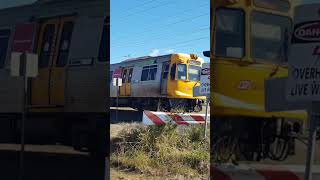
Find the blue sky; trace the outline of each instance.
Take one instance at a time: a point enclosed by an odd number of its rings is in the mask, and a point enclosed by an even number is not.
[[[153,56],[172,53],[195,53],[202,57],[202,52],[210,49],[210,0],[111,0],[111,10],[110,14],[111,20],[111,63],[119,62],[125,59],[151,55]]]
[[[202,57],[202,52],[210,49],[209,36],[210,38],[209,23],[210,0],[110,0],[111,6],[111,63],[119,62],[125,59],[150,55],[158,55],[172,53],[195,53]],[[37,0],[0,0],[0,8],[4,8],[14,6],[31,3]],[[317,2],[317,0],[304,0],[304,3]],[[209,58],[204,58],[207,62]]]

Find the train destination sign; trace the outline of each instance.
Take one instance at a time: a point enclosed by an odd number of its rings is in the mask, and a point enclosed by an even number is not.
[[[288,101],[320,101],[320,17],[319,13],[320,11],[319,6],[309,6],[307,11],[301,12],[298,10],[295,16],[294,25],[294,30],[292,34],[292,38],[291,43],[289,57],[289,77],[287,83],[286,92],[286,96]]]

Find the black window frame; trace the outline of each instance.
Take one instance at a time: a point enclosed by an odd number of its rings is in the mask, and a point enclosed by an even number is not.
[[[287,64],[288,62],[287,56],[286,59],[286,60],[275,61],[274,59],[266,58],[268,59],[263,58],[259,58],[254,56],[254,51],[253,47],[255,43],[253,43],[253,39],[252,37],[253,35],[252,30],[251,31],[250,29],[250,53],[250,57],[256,61],[256,62],[269,63],[283,64]],[[290,22],[291,27],[288,29],[289,31],[290,32],[292,32],[293,25],[293,21],[292,20],[289,16],[285,16],[274,14],[267,13],[262,11],[255,10],[251,12],[250,16],[250,20],[251,24],[250,23],[250,28],[251,29],[252,29],[253,20],[253,15],[254,13],[258,13],[266,15],[268,15],[276,17],[287,18]],[[288,46],[289,46],[290,42],[290,36],[291,34],[289,33]],[[289,47],[288,47],[287,51],[289,50]],[[287,55],[288,57],[288,54]]]
[[[44,68],[45,68],[49,67],[50,63],[50,58],[53,48],[52,48],[54,45],[54,36],[53,34],[56,33],[57,29],[57,26],[54,24],[48,24],[44,26],[46,27],[45,28],[43,32],[43,36],[42,36],[40,49],[38,65],[39,69]],[[46,41],[45,40],[45,36],[47,29],[46,31],[47,27],[49,30],[49,27],[53,27],[52,38],[51,39],[49,48],[47,52],[43,52]],[[44,62],[42,58],[43,58],[43,53],[47,53],[49,57],[48,56],[45,62]]]
[[[4,68],[6,65],[6,61],[8,57],[9,46],[11,37],[12,34],[11,29],[0,29],[0,37],[1,35],[6,37],[6,46],[4,56],[3,54],[2,58],[0,53],[0,69]],[[0,38],[0,40],[2,39],[4,38]],[[1,33],[2,31],[3,33],[3,34]]]
[[[156,80],[158,68],[158,65],[150,65],[146,66],[143,66],[141,73],[141,77],[140,80],[143,81],[152,81]],[[153,73],[152,75],[151,73],[152,71]],[[153,75],[153,78],[151,78],[152,76]],[[145,76],[146,75],[148,76]]]
[[[99,54],[98,61],[102,63],[107,62],[108,62],[109,56],[108,58],[108,54],[110,54],[110,29],[109,22],[110,22],[109,18],[106,18],[104,22],[102,34],[100,42],[99,50]]]
[[[57,50],[58,52],[56,63],[56,67],[65,67],[68,63],[68,58],[70,50],[71,44],[74,28],[74,22],[72,21],[67,21],[63,23],[63,27],[60,39],[59,45]],[[64,39],[63,38],[65,31],[66,26],[67,28],[67,24],[71,24],[71,29],[70,36],[68,38],[69,42],[68,47],[66,51],[62,51],[62,48],[61,50],[63,43],[62,45]],[[63,61],[61,61],[61,53],[66,53],[66,59]]]
[[[170,72],[170,79],[172,80],[176,80],[176,75],[177,67],[176,63],[175,63],[171,65]]]

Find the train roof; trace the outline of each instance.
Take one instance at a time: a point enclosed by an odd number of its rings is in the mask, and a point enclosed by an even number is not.
[[[153,59],[162,60],[162,59],[165,60],[173,55],[188,56],[189,56],[189,54],[179,53],[171,53],[173,54],[169,54],[157,56],[145,56],[134,58],[127,59],[122,61],[118,63],[110,64],[112,65],[127,64],[141,62],[151,60]]]
[[[109,4],[104,0],[39,0],[30,4],[0,9],[0,20],[7,18],[21,19],[23,17],[32,17],[36,19],[38,18],[42,18],[63,15],[67,15],[69,12],[69,16],[75,12],[84,12],[88,14],[92,14],[94,16],[107,16],[107,9],[109,9]],[[94,7],[94,10],[91,10],[90,7]],[[1,25],[5,24],[0,22],[0,26]]]

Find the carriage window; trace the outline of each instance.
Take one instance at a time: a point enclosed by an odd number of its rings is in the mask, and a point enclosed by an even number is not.
[[[122,83],[125,83],[127,75],[127,70],[126,68],[123,72],[122,77]]]
[[[7,55],[8,45],[10,37],[10,30],[0,30],[0,68],[2,68],[5,64],[6,59]]]
[[[55,30],[55,25],[53,24],[51,24],[46,26],[44,32],[41,46],[39,58],[39,66],[40,68],[47,67],[49,63],[49,60],[51,55],[51,51],[53,43],[53,41]]]
[[[141,78],[141,81],[146,81],[155,80],[156,78],[157,69],[157,65],[150,65],[152,66],[147,66],[143,67]]]
[[[170,64],[168,63],[166,63],[164,67],[163,74],[162,78],[165,79],[169,78],[168,77],[169,70]]]
[[[128,83],[131,83],[132,76],[133,70],[133,68],[130,68],[128,76]]]
[[[244,12],[240,10],[230,9],[218,9],[216,13],[216,25],[215,40],[214,44],[215,48],[214,53],[217,56],[227,57],[234,58],[242,58],[244,55],[245,39],[245,35]]]
[[[179,64],[178,67],[178,71],[177,69],[178,75],[178,80],[186,80],[187,78],[187,69],[186,71],[187,67],[186,69],[186,64]]]
[[[170,71],[170,76],[171,80],[175,80],[176,70],[176,64],[173,64]]]
[[[108,54],[110,54],[110,48],[106,45],[109,45],[109,31],[108,27],[109,28],[107,20],[106,19],[105,24],[103,30],[103,32],[100,44],[99,57],[99,61],[101,61],[106,62],[107,60]]]
[[[67,64],[69,52],[71,40],[73,28],[74,25],[73,22],[66,22],[63,27],[63,29],[60,41],[57,63],[57,67],[63,67]]]

